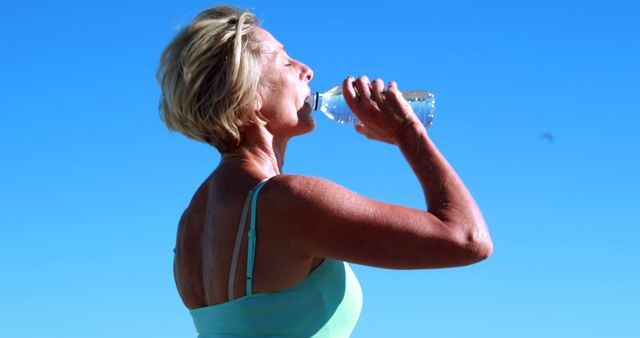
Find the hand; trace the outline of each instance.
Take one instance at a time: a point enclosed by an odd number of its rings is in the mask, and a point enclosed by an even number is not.
[[[343,94],[347,104],[361,122],[355,125],[356,131],[368,138],[392,144],[397,144],[397,137],[407,128],[416,124],[421,125],[411,107],[399,91],[395,82],[389,82],[385,90],[384,83],[381,79],[376,79],[371,84],[366,76],[362,76],[356,80],[351,76],[343,81]]]

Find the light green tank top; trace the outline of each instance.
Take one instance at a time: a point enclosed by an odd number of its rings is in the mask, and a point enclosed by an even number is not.
[[[243,212],[244,221],[248,202],[251,201],[251,224],[248,237],[249,243],[247,270],[247,295],[224,303],[190,310],[199,338],[223,338],[252,336],[257,337],[330,337],[334,338],[349,337],[358,319],[362,306],[362,293],[360,285],[352,270],[346,262],[327,258],[303,280],[294,286],[274,292],[253,293],[252,282],[255,254],[256,232],[256,201],[260,191],[268,179],[265,179],[250,191]]]

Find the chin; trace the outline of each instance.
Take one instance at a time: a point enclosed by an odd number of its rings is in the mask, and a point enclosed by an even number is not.
[[[316,124],[315,120],[312,115],[310,110],[308,111],[304,110],[299,111],[298,114],[298,126],[302,132],[299,134],[303,134],[308,133],[316,129]]]
[[[315,130],[316,126],[315,120],[310,115],[309,119],[310,123],[309,124],[309,128],[307,132],[311,132],[311,131]]]
[[[298,124],[296,128],[297,130],[296,135],[301,135],[309,133],[314,130],[315,130],[316,126],[315,120],[309,115],[308,117],[304,117],[298,120]]]

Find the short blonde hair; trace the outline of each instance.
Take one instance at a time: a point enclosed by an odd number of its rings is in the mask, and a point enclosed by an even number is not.
[[[161,119],[170,130],[179,132],[190,138],[207,143],[215,147],[222,153],[239,145],[241,140],[241,127],[250,122],[263,124],[267,121],[255,108],[261,71],[258,50],[251,48],[254,28],[259,26],[256,16],[250,12],[232,6],[218,6],[204,11],[197,16],[190,25],[181,30],[163,51],[160,60],[157,77],[162,89],[160,104]]]

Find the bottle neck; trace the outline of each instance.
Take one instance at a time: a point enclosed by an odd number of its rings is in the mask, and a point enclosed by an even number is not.
[[[320,105],[321,97],[318,91],[317,93],[313,94],[312,108],[312,111],[317,111]]]

